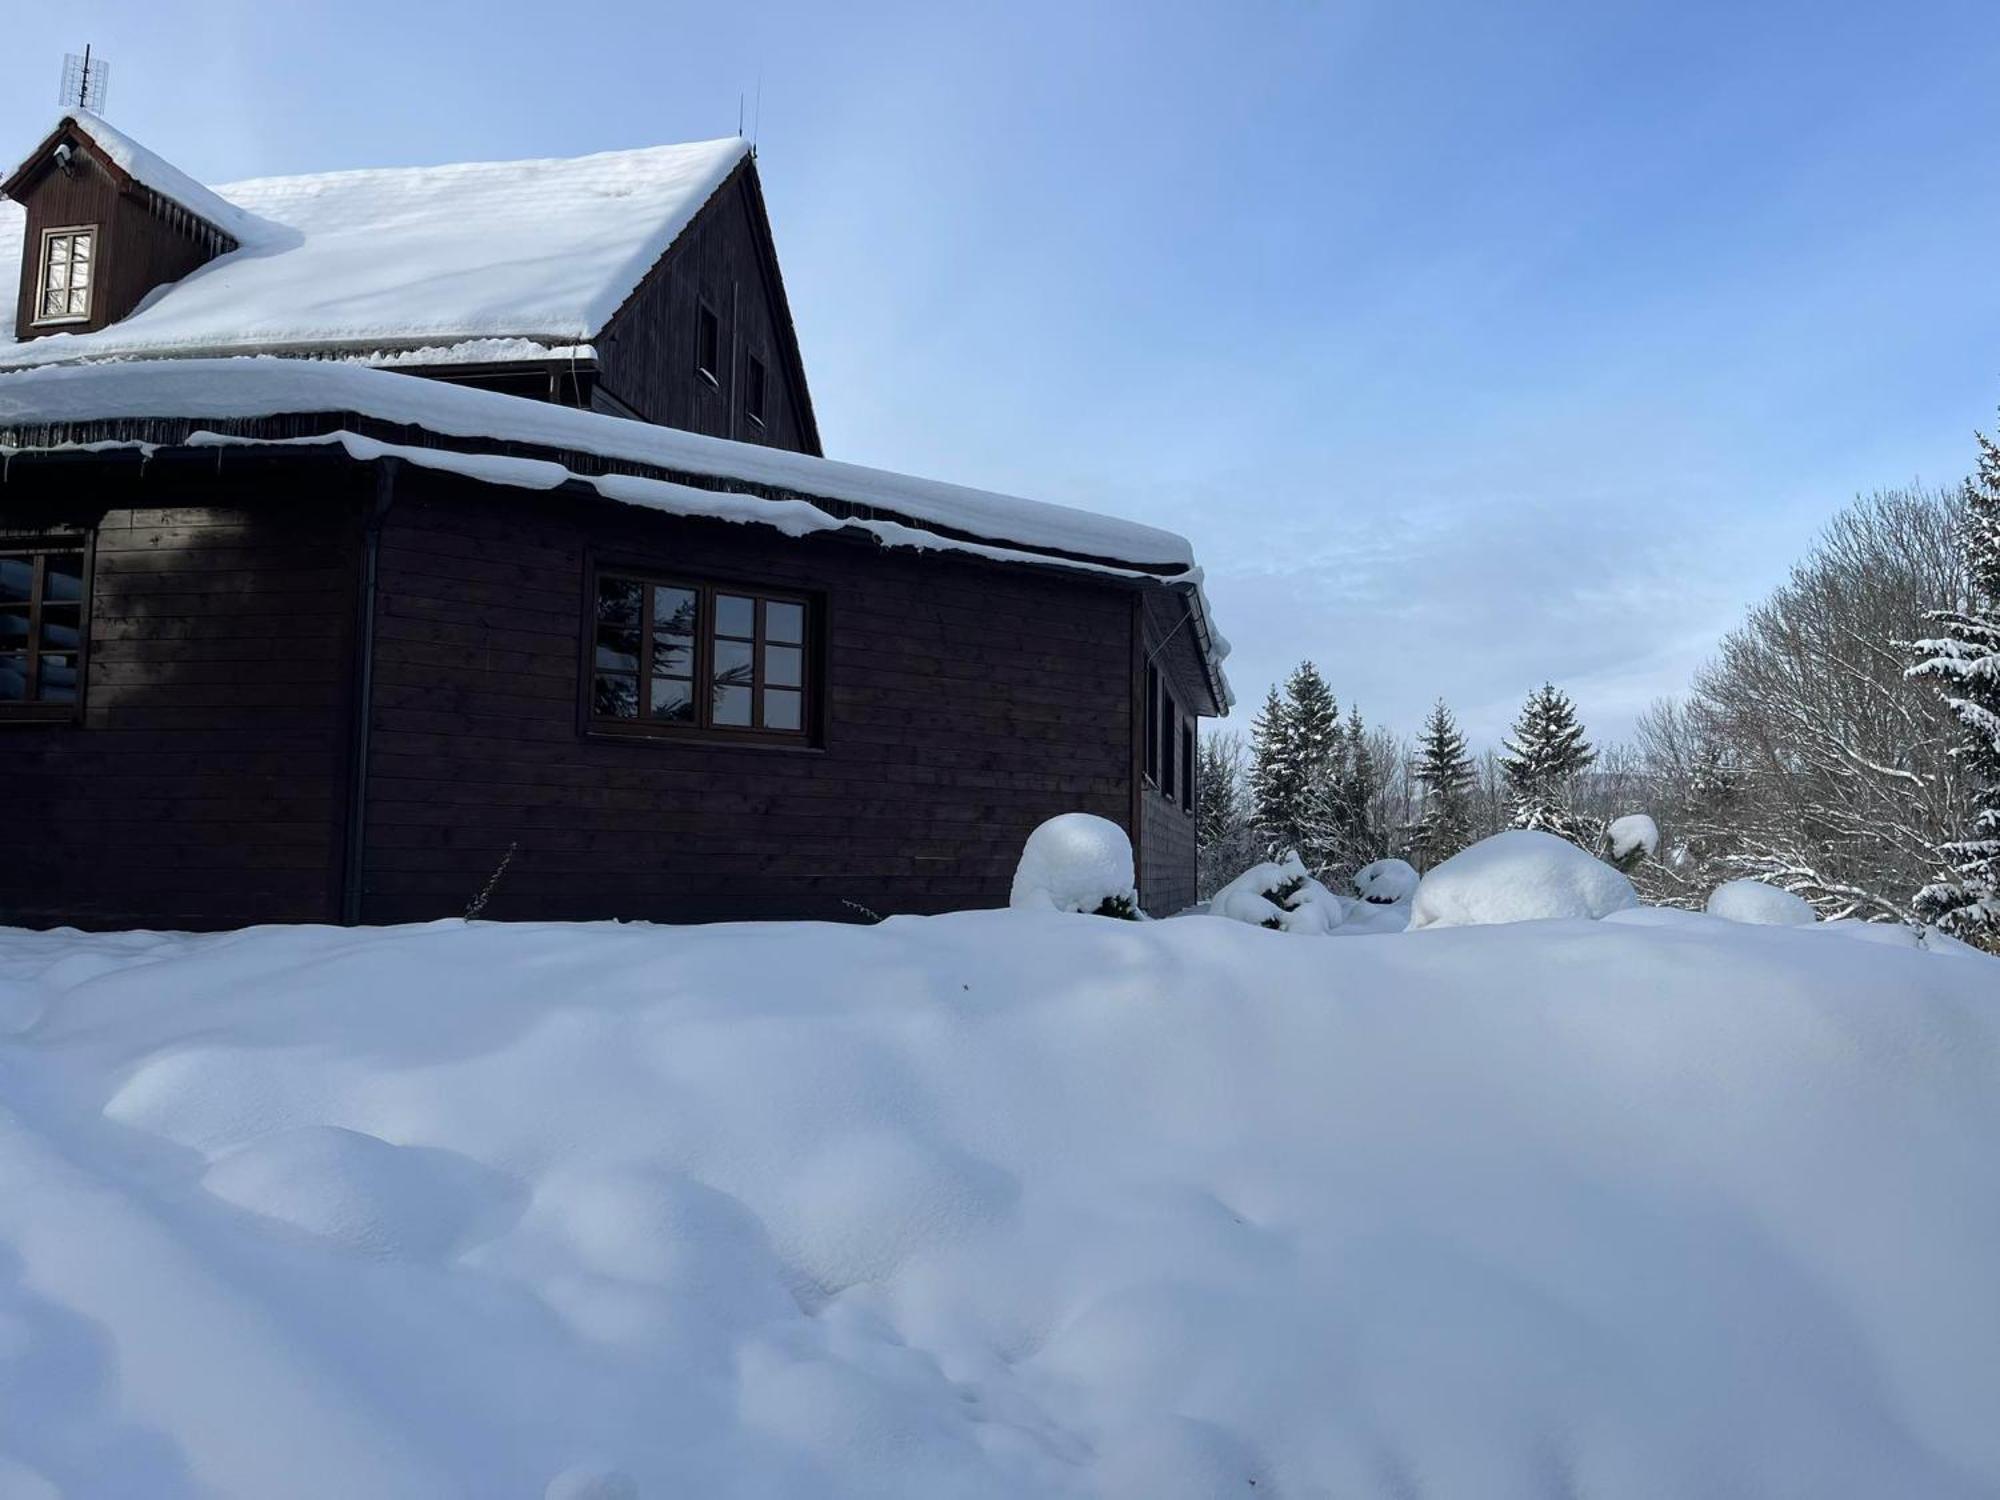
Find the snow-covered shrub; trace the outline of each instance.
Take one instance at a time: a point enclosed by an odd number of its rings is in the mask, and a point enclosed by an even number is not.
[[[1115,823],[1095,815],[1077,812],[1059,815],[1038,826],[1027,838],[1011,889],[1010,906],[1017,909],[1076,912],[1134,919],[1140,917],[1131,844],[1125,831]]]
[[[1647,814],[1637,813],[1615,818],[1606,828],[1603,840],[1606,860],[1622,873],[1629,875],[1645,859],[1657,857],[1660,844],[1660,833],[1654,819]]]
[[[1410,928],[1489,924],[1553,918],[1598,918],[1639,904],[1634,889],[1625,875],[1561,837],[1534,830],[1507,830],[1472,845],[1423,875],[1414,898]]]
[[[1353,884],[1359,896],[1370,904],[1387,905],[1411,899],[1418,886],[1421,877],[1412,865],[1401,859],[1385,858],[1363,866],[1352,876]]]
[[[1289,852],[1280,860],[1256,864],[1218,891],[1209,904],[1211,914],[1276,930],[1322,936],[1340,926],[1345,916],[1345,906],[1323,884],[1309,874],[1296,852]]]
[[[1759,925],[1802,926],[1817,922],[1817,913],[1803,897],[1757,880],[1745,878],[1725,882],[1711,894],[1706,905],[1707,912],[1713,916],[1736,922]]]

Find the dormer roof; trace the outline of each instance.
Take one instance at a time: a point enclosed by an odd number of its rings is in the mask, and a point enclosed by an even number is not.
[[[79,130],[109,166],[228,235],[237,246],[151,296],[138,310],[100,331],[0,343],[0,368],[98,359],[251,353],[328,354],[575,347],[597,336],[710,198],[750,157],[748,142],[738,138],[557,159],[350,171],[258,179],[207,188],[96,118],[72,111],[8,184],[9,189],[43,169],[64,128]],[[23,223],[18,205],[0,203],[0,287],[18,282]]]

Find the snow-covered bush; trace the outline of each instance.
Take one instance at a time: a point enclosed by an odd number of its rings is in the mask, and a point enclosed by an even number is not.
[[[1256,864],[1218,891],[1210,902],[1210,914],[1275,930],[1321,936],[1336,929],[1345,918],[1345,906],[1323,884],[1309,874],[1296,852],[1288,852],[1282,860]]]
[[[1605,830],[1604,845],[1606,860],[1622,873],[1629,875],[1643,860],[1657,857],[1660,844],[1660,833],[1655,820],[1647,814],[1637,813],[1619,817],[1611,821]]]
[[[1707,900],[1706,911],[1713,916],[1736,922],[1758,925],[1801,926],[1816,923],[1817,915],[1812,906],[1802,897],[1758,880],[1745,878],[1729,881],[1718,887]]]
[[[1353,875],[1353,884],[1357,893],[1363,900],[1375,905],[1390,905],[1410,899],[1418,887],[1420,876],[1412,865],[1402,859],[1386,858],[1365,865]]]
[[[1638,905],[1637,895],[1626,876],[1561,837],[1534,830],[1507,830],[1474,844],[1426,873],[1418,885],[1409,928],[1492,924],[1551,918],[1597,918]]]
[[[1115,823],[1095,815],[1077,812],[1059,815],[1038,826],[1027,838],[1011,889],[1010,906],[1017,909],[1075,912],[1136,919],[1139,913],[1132,848],[1126,832]]]

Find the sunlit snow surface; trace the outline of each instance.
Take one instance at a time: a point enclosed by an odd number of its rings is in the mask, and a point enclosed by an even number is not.
[[[1207,917],[1141,924],[1012,911],[842,926],[425,926],[383,930],[267,929],[208,937],[0,933],[0,1493],[86,1496],[1115,1497],[1992,1496],[2000,1486],[2000,1172],[2000,962],[1860,940],[1839,924],[1791,930],[1635,910],[1606,921],[1536,922],[1316,941]]]

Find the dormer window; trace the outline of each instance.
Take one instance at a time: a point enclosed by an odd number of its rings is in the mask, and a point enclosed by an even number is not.
[[[35,320],[42,324],[87,321],[90,315],[95,259],[96,225],[50,229],[43,232]]]

